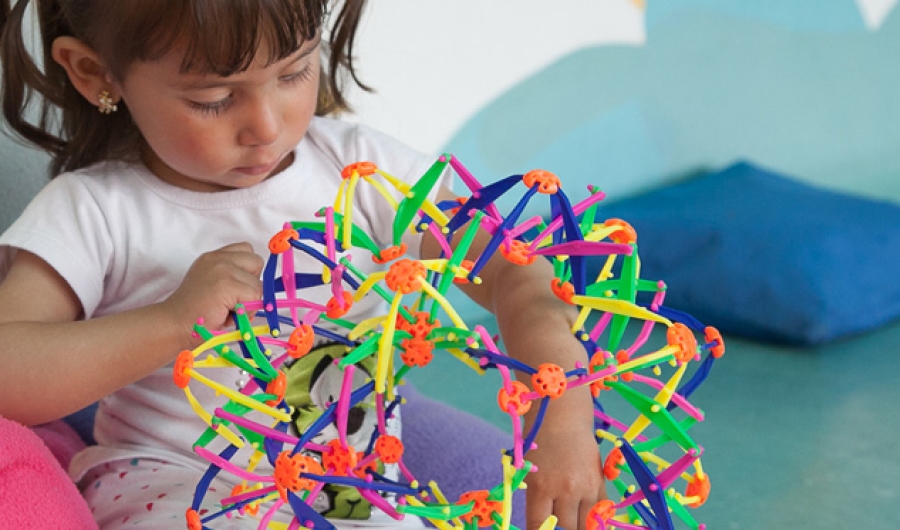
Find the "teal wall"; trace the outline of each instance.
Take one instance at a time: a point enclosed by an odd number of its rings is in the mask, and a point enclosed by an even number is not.
[[[895,9],[878,29],[868,29],[853,0],[780,1],[776,0],[650,0],[647,9],[647,43],[643,46],[600,46],[576,51],[527,79],[488,104],[452,137],[445,149],[454,153],[484,182],[537,167],[557,172],[571,195],[581,198],[585,184],[597,184],[614,200],[697,171],[718,168],[741,158],[799,178],[832,188],[900,202],[900,105],[897,101],[900,90],[900,13]],[[529,209],[535,214],[547,205]]]

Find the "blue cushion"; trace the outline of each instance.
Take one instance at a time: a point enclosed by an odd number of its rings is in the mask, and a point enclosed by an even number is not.
[[[619,217],[631,223],[637,231],[644,278],[661,279],[669,286],[664,306],[685,311],[725,332],[756,339],[804,345],[821,343],[873,328],[900,316],[900,206],[823,190],[747,163],[739,163],[720,171],[687,180],[603,207],[599,217]],[[593,272],[600,260],[592,260]]]

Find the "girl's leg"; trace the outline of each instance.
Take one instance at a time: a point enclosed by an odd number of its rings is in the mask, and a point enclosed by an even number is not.
[[[426,483],[434,479],[450,502],[456,502],[461,494],[467,491],[490,489],[502,483],[503,479],[501,460],[501,451],[512,448],[512,436],[482,419],[424,396],[406,383],[401,392],[407,402],[402,408],[402,430],[405,449],[404,462],[419,481]],[[512,524],[524,529],[524,490],[514,493]]]
[[[152,529],[186,528],[185,512],[191,505],[195,489],[201,474],[197,470],[174,464],[148,459],[137,459],[110,463],[95,469],[82,482],[82,492],[101,530],[131,528]],[[220,479],[215,479],[207,493],[200,514],[202,518],[211,512],[218,512],[221,507],[221,500],[230,496],[233,486]],[[209,528],[233,530],[258,528],[258,519],[239,515],[235,510],[231,519],[222,516],[206,524]]]

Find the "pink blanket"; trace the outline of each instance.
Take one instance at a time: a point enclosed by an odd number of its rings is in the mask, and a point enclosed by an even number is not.
[[[61,528],[96,529],[96,525],[86,504],[64,470],[75,453],[84,447],[84,443],[68,425],[60,421],[30,429],[16,422],[0,417],[0,527],[20,529]]]

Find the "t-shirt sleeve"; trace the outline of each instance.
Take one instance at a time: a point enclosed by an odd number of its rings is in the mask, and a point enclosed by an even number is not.
[[[112,255],[112,245],[107,223],[101,207],[85,183],[67,173],[54,179],[41,190],[20,216],[0,237],[0,279],[5,278],[17,251],[21,249],[32,253],[44,260],[69,284],[81,302],[85,318],[90,318],[102,299],[104,278]]]

